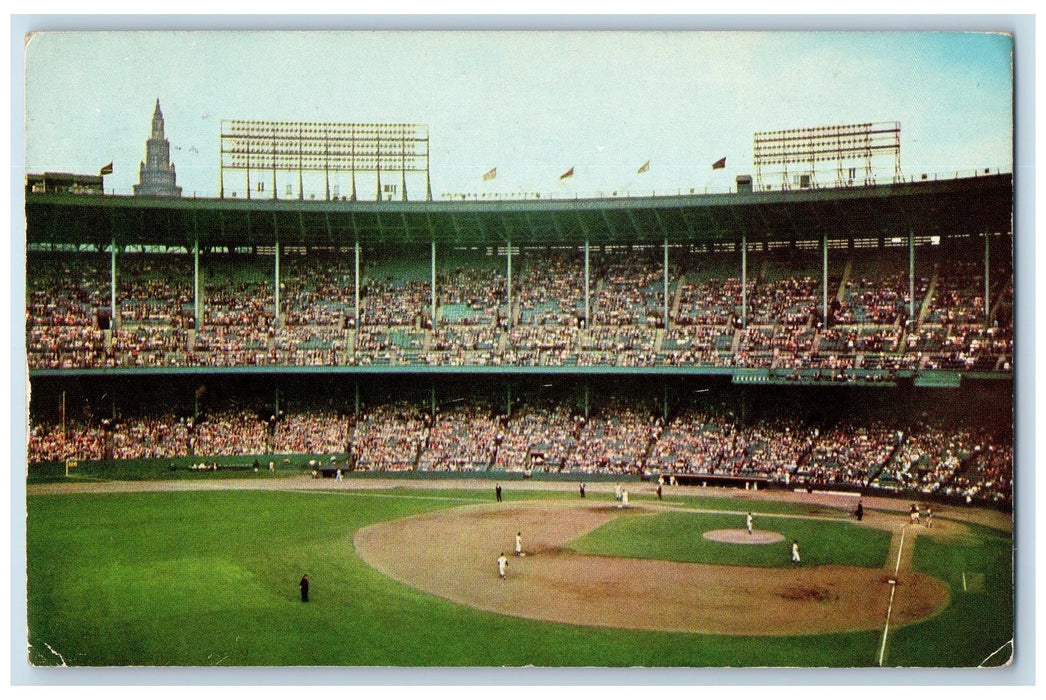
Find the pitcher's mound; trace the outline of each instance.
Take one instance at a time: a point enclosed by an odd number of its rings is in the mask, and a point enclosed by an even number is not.
[[[754,544],[759,545],[776,543],[785,540],[784,536],[780,533],[758,530],[754,530],[750,535],[746,529],[740,528],[736,529],[723,529],[703,532],[703,537],[708,540],[736,544]]]

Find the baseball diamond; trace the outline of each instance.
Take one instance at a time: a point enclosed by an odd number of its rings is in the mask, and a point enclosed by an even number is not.
[[[493,612],[573,624],[683,632],[747,635],[778,635],[880,629],[886,616],[889,593],[884,570],[839,566],[824,566],[805,569],[723,566],[580,555],[568,548],[568,542],[618,516],[619,509],[607,506],[539,502],[507,509],[471,507],[385,522],[358,531],[353,543],[363,560],[399,581],[450,600]],[[950,601],[948,586],[943,582],[905,568],[903,576],[904,593],[893,608],[894,625],[919,621],[941,610]],[[493,541],[519,524],[529,533],[531,558],[516,565],[507,589],[489,585],[490,576],[483,563]],[[425,533],[440,532],[441,547],[434,549]],[[889,528],[885,518],[879,524]]]

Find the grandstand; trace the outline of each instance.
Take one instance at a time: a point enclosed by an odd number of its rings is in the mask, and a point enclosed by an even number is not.
[[[976,177],[826,189],[664,197],[551,200],[396,202],[180,199],[27,192],[26,348],[32,389],[30,462],[222,455],[321,455],[360,470],[502,472],[683,476],[905,492],[1012,505],[1013,264],[1011,174]],[[949,413],[941,403],[979,407]]]

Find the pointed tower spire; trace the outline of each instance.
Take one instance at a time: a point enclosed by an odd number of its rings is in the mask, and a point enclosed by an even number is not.
[[[152,127],[151,138],[156,139],[164,139],[164,120],[160,105],[159,98],[157,98],[152,121]]]
[[[181,187],[176,186],[176,175],[174,165],[170,161],[170,145],[165,137],[164,120],[160,105],[159,98],[157,98],[152,119],[151,135],[146,143],[146,159],[140,165],[139,183],[133,189],[135,196],[158,196],[181,197]]]

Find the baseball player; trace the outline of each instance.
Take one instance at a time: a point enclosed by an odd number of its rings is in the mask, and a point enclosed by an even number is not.
[[[932,528],[933,516],[933,512],[932,508],[927,507],[926,528]]]
[[[910,511],[910,524],[919,524],[920,518],[919,508],[917,504],[912,504]]]
[[[751,512],[748,512],[746,516],[746,525],[749,536],[753,534],[753,517]]]
[[[522,547],[521,532],[517,532],[515,539],[515,556],[519,557],[522,556]]]
[[[627,490],[622,490],[621,495],[621,500],[618,507],[628,507],[628,498],[629,498]]]
[[[504,553],[502,552],[497,560],[498,571],[500,579],[505,579],[506,571],[508,563],[508,560]]]
[[[797,564],[797,565],[801,563],[800,556],[799,545],[797,540],[792,542],[791,551],[791,559],[793,563]]]

